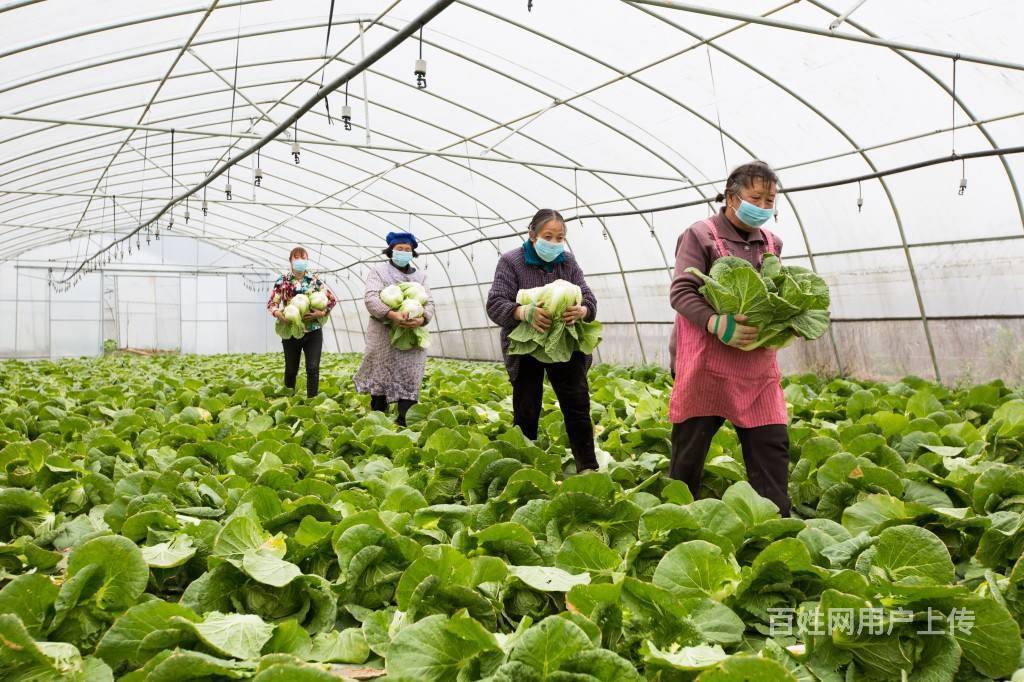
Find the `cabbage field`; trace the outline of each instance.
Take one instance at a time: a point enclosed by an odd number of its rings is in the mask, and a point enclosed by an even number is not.
[[[536,444],[511,428],[510,385],[498,365],[430,361],[423,396],[401,431],[388,414],[370,413],[350,384],[358,357],[325,356],[317,399],[284,392],[280,355],[100,359],[0,364],[0,678],[7,680],[334,680],[338,679],[556,681],[698,680],[702,682],[1009,679],[1020,667],[1024,612],[1024,396],[998,382],[951,391],[913,378],[886,384],[796,376],[784,382],[791,409],[793,518],[785,518],[746,484],[736,436],[726,428],[716,437],[708,460],[705,497],[695,502],[686,487],[665,477],[670,431],[665,415],[671,379],[661,369],[597,367],[590,373],[601,471],[575,475],[559,411],[549,391]]]

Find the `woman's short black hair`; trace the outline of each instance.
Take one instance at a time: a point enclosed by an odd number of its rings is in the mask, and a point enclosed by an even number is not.
[[[551,209],[540,209],[534,216],[529,225],[529,232],[535,232],[548,222],[554,220],[565,224],[564,218],[557,210]]]
[[[725,192],[717,195],[715,202],[719,203],[723,202],[728,194],[738,195],[741,190],[751,188],[756,180],[761,180],[764,185],[779,185],[779,179],[775,171],[765,162],[758,160],[754,160],[737,167],[730,173],[725,186]]]
[[[382,252],[385,255],[390,259],[392,257],[394,249],[393,245],[385,248]],[[414,249],[413,249],[412,253],[415,258],[420,254]]]

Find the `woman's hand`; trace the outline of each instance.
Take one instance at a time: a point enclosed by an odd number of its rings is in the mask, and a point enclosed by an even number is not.
[[[516,309],[515,314],[516,319],[529,323],[534,330],[540,333],[545,333],[551,327],[551,316],[549,312],[543,308],[544,303],[521,305]]]
[[[412,328],[422,326],[425,322],[424,318],[420,317],[414,318],[408,318],[405,313],[398,311],[389,311],[386,317],[394,324],[401,327]]]
[[[285,318],[282,311],[279,309],[273,311],[273,317],[281,321],[285,321]]]
[[[741,348],[754,343],[757,339],[759,332],[758,327],[741,324],[747,321],[747,316],[739,314],[731,317],[734,323],[730,324],[729,315],[712,315],[707,324],[707,329],[709,333],[715,334],[722,343],[732,347]],[[730,326],[732,328],[730,337]]]
[[[588,313],[587,307],[582,305],[569,307],[563,312],[562,319],[564,324],[571,325],[584,319]]]
[[[326,315],[326,312],[321,310],[313,310],[304,315],[302,318],[305,321],[309,321],[316,320],[322,318]]]

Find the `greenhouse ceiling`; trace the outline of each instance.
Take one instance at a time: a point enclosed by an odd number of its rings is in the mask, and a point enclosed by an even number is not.
[[[592,273],[646,272],[668,269],[677,233],[706,212],[730,167],[753,157],[771,162],[789,190],[823,186],[786,195],[776,222],[788,253],[823,271],[869,267],[904,273],[909,295],[877,313],[895,319],[977,313],[929,303],[917,271],[937,264],[929,249],[989,245],[991,254],[1023,254],[1024,204],[1021,197],[1024,71],[1018,43],[1024,12],[1020,2],[745,1],[701,4],[648,0],[367,1],[229,0],[211,2],[24,0],[0,3],[0,262],[22,258],[44,245],[69,245],[52,282],[66,288],[82,273],[111,260],[131,262],[131,250],[161,231],[197,238],[264,268],[278,267],[290,245],[305,244],[323,271],[338,273],[378,257],[383,233],[397,226],[415,231],[450,283],[487,283],[497,253],[512,244],[538,206],[584,216],[569,242]]]

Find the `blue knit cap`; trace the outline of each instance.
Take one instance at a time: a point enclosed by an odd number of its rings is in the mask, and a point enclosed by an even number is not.
[[[386,237],[386,241],[389,247],[402,243],[410,244],[414,249],[418,247],[418,241],[412,233],[406,232],[389,232]]]

